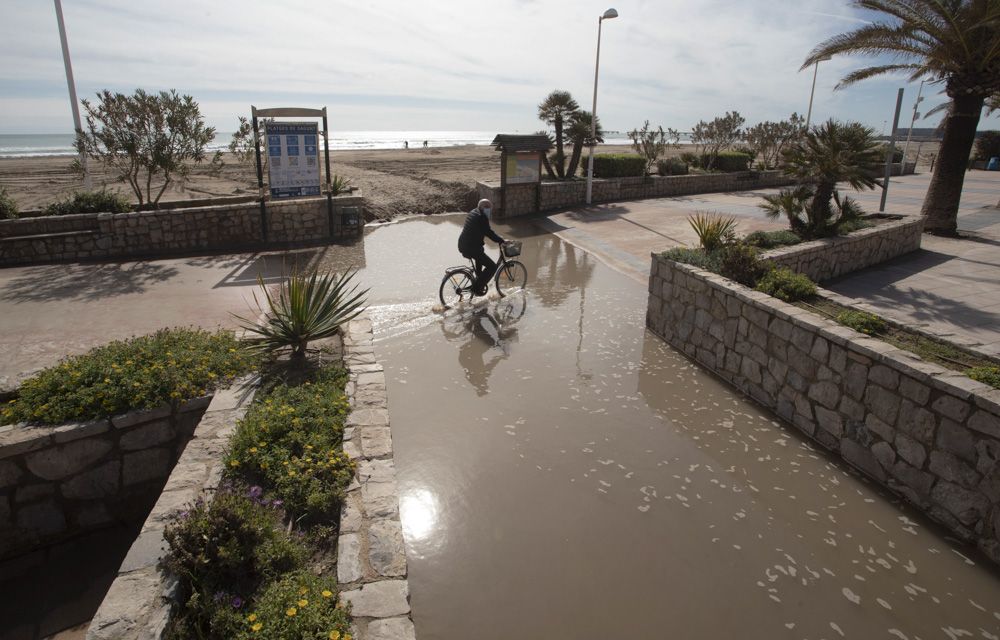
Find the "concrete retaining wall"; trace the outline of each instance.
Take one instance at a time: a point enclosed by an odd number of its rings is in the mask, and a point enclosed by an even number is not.
[[[176,409],[166,406],[153,410],[127,413],[107,420],[51,426],[8,425],[0,428],[0,556],[11,556],[28,549],[103,527],[115,522],[133,520],[149,508],[150,492],[158,490],[169,474],[211,398],[201,398],[187,403]]]
[[[919,249],[925,219],[918,216],[907,216],[900,219],[853,232],[845,236],[838,236],[775,249],[763,254],[763,259],[806,275],[817,283],[877,264]]]
[[[921,360],[909,353],[711,273],[653,255],[646,324],[657,335],[762,404],[874,480],[907,500],[964,540],[973,542],[994,561],[1000,564],[1000,391]]]
[[[364,222],[364,198],[359,195],[333,197],[333,227],[330,226],[326,198],[315,198],[267,203],[267,239],[263,237],[259,204],[255,202],[116,214],[81,214],[62,216],[51,216],[0,221],[0,266],[54,262],[154,256],[196,252],[256,248],[264,246],[307,243],[357,237],[361,233]],[[344,214],[354,216],[356,224],[343,225]]]
[[[634,177],[603,179],[594,179],[592,186],[592,202],[600,202],[677,196],[701,193],[739,191],[777,187],[792,184],[792,180],[779,171],[749,171],[745,172],[696,175]],[[586,183],[583,179],[563,182],[543,182],[538,185],[508,185],[503,207],[501,207],[501,188],[498,182],[477,182],[479,197],[490,199],[498,209],[497,216],[506,218],[582,205],[586,200]],[[539,199],[540,206],[536,208],[536,189],[540,190]]]

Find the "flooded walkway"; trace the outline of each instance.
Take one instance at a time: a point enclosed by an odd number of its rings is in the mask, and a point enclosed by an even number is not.
[[[529,291],[514,302],[492,300],[441,315],[431,311],[437,269],[405,256],[415,240],[430,263],[451,260],[457,225],[416,221],[377,229],[368,236],[366,280],[372,284],[377,353],[386,366],[415,624],[422,639],[509,638],[1000,638],[1000,575],[966,548],[953,543],[927,521],[862,479],[644,330],[645,288],[553,236],[521,230],[529,274]],[[409,300],[394,277],[406,271]],[[399,256],[395,264],[372,258],[377,254]]]

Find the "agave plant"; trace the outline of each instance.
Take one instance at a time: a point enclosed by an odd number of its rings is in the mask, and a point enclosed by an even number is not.
[[[736,219],[732,217],[726,217],[711,213],[700,212],[688,217],[688,221],[698,238],[701,246],[707,253],[719,248],[725,244],[731,243],[735,238]]]
[[[357,291],[357,285],[351,286],[351,281],[357,272],[345,272],[339,275],[330,273],[320,274],[314,271],[307,274],[293,273],[274,295],[268,289],[259,275],[258,280],[263,295],[263,303],[254,292],[254,302],[264,316],[263,323],[237,316],[242,328],[257,336],[248,340],[250,348],[272,353],[291,346],[293,358],[304,358],[309,341],[334,336],[341,325],[355,318],[364,311],[368,289]]]

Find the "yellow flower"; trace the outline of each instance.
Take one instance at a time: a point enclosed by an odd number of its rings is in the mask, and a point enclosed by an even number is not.
[[[352,636],[349,634],[347,634],[343,636],[343,640],[352,640]]]
[[[230,461],[230,466],[233,467],[237,467],[239,464],[239,462],[235,459]]]
[[[253,622],[256,621],[257,617],[258,616],[254,613],[255,614],[250,614],[247,619],[249,622]]]
[[[112,381],[108,378],[105,378],[104,381],[106,384],[111,382]]]
[[[250,453],[257,453],[258,449],[255,447],[251,447],[249,450]]]
[[[287,617],[292,617],[296,615],[297,614],[297,610],[294,606],[290,608],[285,611]]]
[[[251,630],[254,632],[259,632],[262,627],[262,623],[259,623],[259,622],[252,625]]]
[[[299,590],[299,594],[302,595],[306,594],[308,592],[308,588],[304,586],[301,586]]]
[[[340,632],[336,630],[334,630],[330,632],[328,636],[329,640],[340,640],[341,636]]]
[[[304,599],[300,599],[297,603],[299,607],[305,608],[308,604],[308,600]]]
[[[267,443],[262,441],[262,442],[259,443],[260,448],[261,447],[266,447],[266,445]]]
[[[331,591],[327,590],[323,590],[321,595],[325,598],[329,598],[332,597],[333,593]]]
[[[288,476],[290,477],[294,477],[296,474],[297,473],[293,470],[289,470],[288,472]]]

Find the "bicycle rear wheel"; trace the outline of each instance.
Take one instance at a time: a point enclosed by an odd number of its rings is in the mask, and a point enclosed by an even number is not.
[[[498,270],[495,277],[495,284],[497,292],[502,297],[523,289],[526,283],[527,277],[526,267],[520,261],[508,261],[502,266]]]
[[[465,269],[453,269],[446,272],[439,289],[439,298],[441,303],[444,307],[449,308],[471,299],[472,295],[473,277],[469,270]]]

